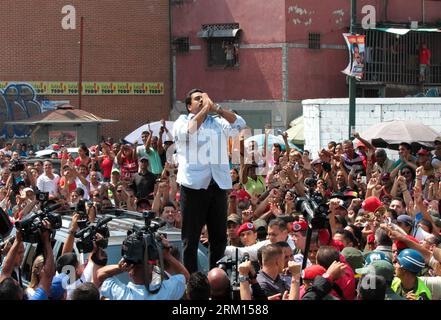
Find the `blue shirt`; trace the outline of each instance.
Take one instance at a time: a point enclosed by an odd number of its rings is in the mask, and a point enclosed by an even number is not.
[[[44,290],[40,287],[38,287],[35,291],[34,295],[28,300],[48,300],[48,297]]]
[[[126,285],[115,277],[108,278],[103,283],[100,290],[102,296],[109,298],[111,300],[178,300],[182,298],[185,292],[186,286],[186,282],[185,277],[181,274],[171,276],[169,279],[162,281],[160,290],[154,294],[149,293],[144,285],[137,285],[131,282]],[[151,290],[155,289],[155,287],[150,286]]]
[[[237,115],[235,121],[232,125],[225,119],[208,115],[197,131],[191,134],[188,131],[188,126],[190,121],[196,114],[189,114],[187,115],[181,115],[175,122],[173,128],[173,136],[175,140],[177,155],[178,166],[177,182],[186,187],[193,189],[208,189],[212,177],[221,189],[232,189],[232,183],[229,170],[228,143],[229,136],[237,135],[246,125],[244,119]]]

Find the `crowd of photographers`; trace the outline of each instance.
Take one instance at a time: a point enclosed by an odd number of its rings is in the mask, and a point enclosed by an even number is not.
[[[259,149],[257,142],[245,145],[243,133],[230,146],[231,160],[238,154],[238,164],[231,163],[232,188],[228,198],[227,235],[228,239],[224,258],[206,274],[202,272],[188,273],[178,250],[156,231],[163,229],[179,230],[182,226],[179,205],[179,186],[176,182],[177,165],[171,155],[172,137],[164,126],[156,138],[150,130],[142,133],[142,145],[114,143],[111,138],[95,146],[80,146],[76,159],[62,146],[53,161],[27,161],[26,149],[8,143],[1,151],[0,207],[4,210],[0,216],[1,254],[0,299],[59,300],[63,299],[82,300],[104,299],[119,300],[239,299],[248,300],[441,300],[440,200],[441,196],[441,137],[434,141],[435,151],[420,149],[413,152],[410,144],[400,143],[398,160],[389,159],[385,151],[374,147],[357,134],[355,141],[332,142],[316,155],[289,147],[287,135],[282,135],[286,145],[277,144]],[[109,232],[106,225],[110,220],[105,214],[115,209],[142,213],[146,226],[134,228],[122,244],[122,256],[119,264],[109,265],[106,250]],[[25,248],[24,243],[38,243],[41,253],[32,261],[31,281],[25,289],[21,280],[21,269]],[[71,216],[67,237],[59,254],[52,251],[51,237],[62,224],[61,214]],[[209,238],[204,227],[200,239],[202,245],[209,246]],[[117,276],[126,272],[130,277],[128,284],[122,282]],[[74,244],[88,259],[73,253]]]

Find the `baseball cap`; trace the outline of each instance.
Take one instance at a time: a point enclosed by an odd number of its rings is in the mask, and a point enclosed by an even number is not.
[[[435,142],[440,142],[441,144],[441,136],[439,136],[435,138],[434,141]]]
[[[350,266],[355,272],[355,269],[363,267],[364,263],[364,260],[363,255],[361,251],[355,248],[351,247],[345,247],[341,252],[341,253],[345,258],[345,259]]]
[[[316,276],[322,275],[327,272],[326,271],[326,270],[323,266],[317,265],[312,265],[312,266],[305,268],[302,272],[302,278],[305,280],[314,280]]]
[[[374,196],[373,196],[366,198],[362,203],[362,207],[365,211],[370,212],[374,212],[384,204],[380,201],[380,199]]]
[[[394,267],[391,262],[390,262],[386,260],[375,260],[369,265],[365,267],[356,269],[354,273],[363,275],[370,274],[375,274],[381,276],[383,276],[386,281],[386,282],[390,282],[393,280],[394,276]]]
[[[364,266],[367,266],[373,263],[374,261],[383,260],[390,262],[390,261],[385,253],[380,251],[373,251],[366,255],[365,260]]]
[[[67,282],[69,278],[66,274],[62,273],[53,278],[50,290],[49,299],[52,300],[60,300],[64,297],[64,293]]]
[[[296,221],[292,224],[292,228],[293,232],[306,231],[308,228],[308,224],[304,221]]]
[[[143,157],[140,157],[138,161],[140,162],[144,160],[145,160],[149,161],[148,157],[144,156],[141,156]]]
[[[227,222],[232,222],[238,225],[242,224],[241,223],[241,217],[240,219],[239,215],[235,214],[230,214],[227,218]]]
[[[265,220],[261,219],[258,219],[253,222],[255,229],[256,230],[258,230],[260,228],[265,228],[266,230],[267,226],[267,222]]]
[[[316,159],[311,162],[311,165],[321,164],[324,162],[319,158]]]
[[[399,223],[403,223],[409,225],[407,226],[412,226],[414,222],[412,218],[413,217],[411,217],[407,215],[401,215],[397,217],[397,222]]]
[[[242,224],[239,228],[237,232],[237,235],[240,236],[240,234],[244,231],[250,231],[250,230],[254,232],[255,230],[254,224],[250,222],[249,222]]]
[[[120,174],[120,170],[118,168],[114,168],[114,170],[113,168],[111,172],[112,174],[116,172],[116,173]]]
[[[429,155],[430,153],[429,151],[423,148],[422,148],[418,150],[417,155],[421,155],[426,156],[424,155]]]

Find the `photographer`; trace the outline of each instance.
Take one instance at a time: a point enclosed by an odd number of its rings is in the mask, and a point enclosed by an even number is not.
[[[6,255],[5,259],[2,265],[2,270],[0,276],[0,300],[23,300],[23,291],[21,281],[21,276],[20,280],[14,279],[14,270],[17,265],[18,259],[20,263],[23,258],[24,247],[22,241],[21,235],[17,233],[17,237],[15,238],[13,243]]]
[[[177,272],[167,280],[163,280],[159,288],[152,288],[150,284],[152,277],[153,264],[149,264],[146,270],[143,264],[129,264],[123,259],[116,265],[105,266],[97,271],[96,282],[97,287],[101,287],[101,294],[111,300],[178,300],[182,298],[185,292],[185,286],[190,276],[185,267],[168,252],[170,247],[167,240],[163,237],[162,242],[164,248],[163,253],[164,260],[168,262],[173,268]],[[131,281],[126,286],[114,276],[124,272],[128,272]],[[149,292],[156,289],[160,289],[155,293]]]

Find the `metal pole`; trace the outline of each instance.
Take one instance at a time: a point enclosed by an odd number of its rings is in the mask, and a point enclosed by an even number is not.
[[[349,77],[349,120],[348,137],[350,138],[352,134],[351,129],[356,127],[355,126],[356,101],[356,81],[354,77]],[[356,0],[351,0],[351,16],[350,33],[353,34],[355,33],[356,17]]]
[[[78,92],[79,102],[78,106],[81,111],[82,107],[82,86],[83,66],[83,31],[84,21],[84,17],[81,17],[80,28],[80,47],[79,66],[79,73],[78,88]]]

